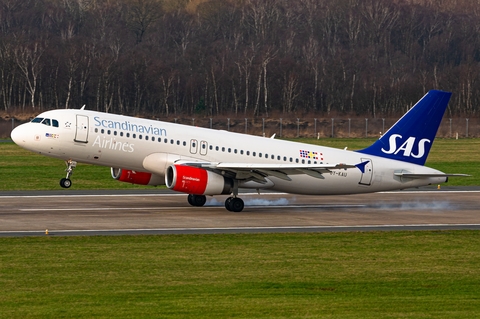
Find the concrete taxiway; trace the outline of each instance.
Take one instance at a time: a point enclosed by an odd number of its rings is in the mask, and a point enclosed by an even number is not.
[[[307,196],[278,193],[268,193],[259,195],[255,193],[240,194],[245,202],[245,209],[240,213],[227,212],[224,207],[225,196],[218,196],[209,198],[205,207],[192,207],[187,204],[186,195],[173,193],[165,190],[139,191],[73,191],[69,190],[56,192],[0,192],[0,236],[45,235],[47,229],[49,235],[76,235],[214,233],[345,231],[442,229],[480,229],[480,191],[476,189],[465,189],[456,188],[444,191],[431,188],[425,191],[420,190],[339,196]]]

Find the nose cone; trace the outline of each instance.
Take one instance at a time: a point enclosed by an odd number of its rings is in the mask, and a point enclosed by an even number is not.
[[[11,138],[17,145],[22,146],[26,143],[27,139],[26,140],[27,134],[26,129],[23,124],[13,129],[11,133]]]
[[[17,144],[19,144],[19,142],[21,139],[20,134],[21,136],[21,133],[19,127],[17,127],[13,129],[11,133],[11,139]]]

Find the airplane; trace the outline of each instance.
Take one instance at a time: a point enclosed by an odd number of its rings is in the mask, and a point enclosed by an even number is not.
[[[232,212],[241,212],[244,208],[244,202],[239,196],[239,189],[269,190],[298,194],[319,195],[335,195],[366,193],[407,189],[446,182],[449,176],[470,176],[465,174],[447,174],[424,165],[451,96],[450,92],[431,90],[372,145],[362,150],[352,151],[270,138],[119,115],[80,109],[60,109],[43,112],[30,122],[18,126],[11,133],[12,140],[21,147],[40,154],[66,161],[66,177],[60,180],[60,187],[68,188],[72,185],[71,176],[78,162],[111,167],[111,176],[118,181],[144,185],[166,185],[169,189],[187,194],[188,203],[193,206],[204,206],[208,195],[230,195],[225,202],[225,208]]]

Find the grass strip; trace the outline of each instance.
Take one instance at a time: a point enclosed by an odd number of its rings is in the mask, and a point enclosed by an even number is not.
[[[194,318],[477,318],[480,314],[480,233],[475,231],[391,232],[290,234],[129,236],[0,238],[0,318],[33,318],[44,317],[67,318],[134,318],[139,317]]]

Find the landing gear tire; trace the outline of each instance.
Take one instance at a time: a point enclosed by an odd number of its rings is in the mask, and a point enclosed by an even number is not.
[[[71,180],[66,178],[62,178],[60,181],[60,186],[63,188],[70,188],[72,184]]]
[[[233,198],[234,197],[228,197],[225,201],[225,208],[229,211],[231,211],[230,207],[230,203]]]
[[[187,199],[189,204],[193,206],[200,207],[205,205],[206,201],[206,196],[204,195],[197,195],[189,194]]]
[[[225,201],[225,205],[226,209],[232,212],[240,212],[242,211],[244,207],[244,203],[242,199],[237,197],[230,197]]]

